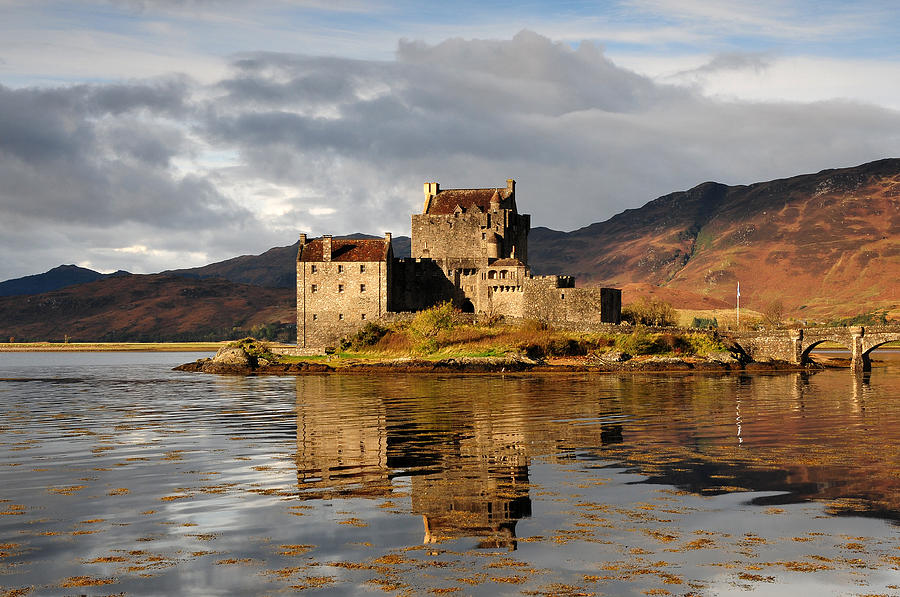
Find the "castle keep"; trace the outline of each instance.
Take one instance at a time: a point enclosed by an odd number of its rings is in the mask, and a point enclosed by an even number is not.
[[[382,239],[336,239],[329,235],[310,240],[302,233],[297,261],[297,320],[298,346],[302,348],[333,346],[341,336],[353,333],[368,321],[393,318],[397,313],[421,310],[448,300],[463,311],[554,322],[619,323],[621,308],[621,291],[609,288],[576,288],[572,276],[532,276],[527,263],[527,239],[530,227],[530,215],[517,213],[515,180],[509,179],[505,188],[463,189],[441,189],[437,182],[424,183],[425,198],[422,213],[412,215],[411,258],[394,259],[390,232]]]

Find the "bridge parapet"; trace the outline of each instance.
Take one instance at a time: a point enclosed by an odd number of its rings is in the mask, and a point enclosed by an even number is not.
[[[848,348],[851,353],[851,366],[854,371],[867,371],[871,369],[869,354],[873,349],[888,342],[900,341],[900,326],[892,325],[817,328],[807,328],[792,330],[772,330],[749,332],[737,332],[727,335],[737,344],[754,360],[764,360],[771,359],[787,361],[798,365],[806,360],[810,351],[822,342],[832,342]]]

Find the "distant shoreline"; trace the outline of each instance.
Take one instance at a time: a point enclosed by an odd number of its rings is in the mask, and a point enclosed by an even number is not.
[[[229,341],[221,341],[219,342],[149,342],[145,343],[137,342],[113,342],[107,343],[101,342],[55,343],[45,342],[23,343],[0,343],[0,352],[215,352]]]
[[[231,342],[226,340],[214,342],[84,342],[61,343],[43,342],[19,343],[0,343],[0,352],[214,352]],[[820,346],[812,352],[848,351],[847,349],[837,345]],[[900,344],[894,343],[876,348],[877,351],[900,351]],[[294,345],[284,345],[274,344],[274,348],[283,347],[294,348]]]

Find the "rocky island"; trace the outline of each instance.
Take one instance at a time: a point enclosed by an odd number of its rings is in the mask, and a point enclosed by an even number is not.
[[[617,331],[583,333],[555,330],[535,322],[504,324],[454,323],[452,317],[440,323],[428,326],[419,321],[441,310],[453,313],[446,307],[426,311],[411,322],[387,328],[373,323],[343,341],[335,349],[319,355],[293,355],[280,352],[279,348],[251,338],[240,340],[219,349],[215,356],[178,366],[176,370],[222,374],[253,375],[297,375],[317,373],[454,373],[577,372],[711,372],[821,369],[824,365],[811,362],[799,365],[777,359],[753,360],[739,347],[714,330],[654,330],[639,326],[616,326]]]

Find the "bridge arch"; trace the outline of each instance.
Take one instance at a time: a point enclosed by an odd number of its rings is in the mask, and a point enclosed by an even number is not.
[[[865,361],[870,362],[870,354],[872,351],[892,342],[900,341],[900,334],[896,334],[897,337],[892,339],[890,338],[877,341],[863,342],[863,350],[862,354]]]
[[[801,362],[806,362],[809,360],[810,354],[817,346],[826,342],[831,342],[840,345],[842,348],[852,352],[852,344],[847,342],[845,338],[840,338],[837,337],[833,338],[818,338],[811,342],[801,344]]]

